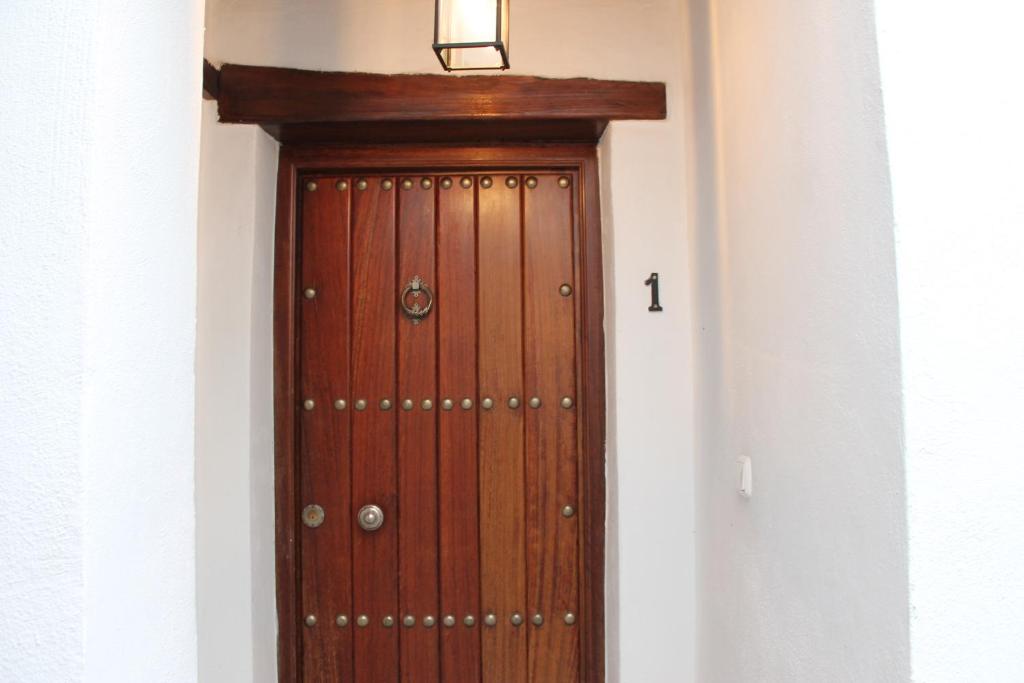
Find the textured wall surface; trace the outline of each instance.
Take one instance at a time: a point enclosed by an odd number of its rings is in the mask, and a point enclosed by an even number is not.
[[[909,511],[912,663],[915,682],[955,682],[1024,681],[1024,499],[1019,481],[1024,474],[1024,305],[1024,179],[1024,89],[1020,88],[1024,49],[1018,35],[1024,12],[1019,4],[994,1],[972,3],[969,13],[944,3],[928,4],[928,30],[921,31],[919,3],[878,0],[877,13],[887,130],[892,168],[903,357]],[[949,36],[955,36],[958,49],[949,50]]]
[[[83,224],[90,189],[82,171],[88,164],[89,144],[83,133],[88,122],[89,82],[93,66],[89,44],[74,37],[92,26],[92,7],[65,2],[42,8],[30,0],[0,4],[0,146],[5,160],[0,172],[0,432],[0,680],[30,683],[80,679],[83,663],[83,491],[80,446],[83,428],[81,410],[84,328],[83,262],[88,241]],[[40,650],[53,654],[39,658]]]
[[[217,124],[216,102],[204,102],[199,204],[196,421],[197,580],[200,680],[224,682],[276,681],[276,637],[273,506],[272,295],[274,192],[256,190],[274,186],[277,163],[277,144],[257,127]]]
[[[697,369],[698,680],[705,683],[820,681],[905,681],[909,678],[907,558],[895,251],[877,55],[871,1],[805,0],[786,2],[696,0],[690,6],[695,172],[693,216]],[[749,501],[737,495],[739,455],[752,458],[754,487]]]
[[[0,9],[0,146],[4,151],[0,198],[0,418],[3,444],[0,466],[0,681],[188,681],[196,679],[194,560],[193,460],[195,281],[195,226],[198,171],[201,3],[97,2],[5,2]]]
[[[667,81],[670,121],[613,124],[601,148],[607,283],[609,401],[609,681],[692,681],[694,631],[693,486],[689,329],[690,320],[684,202],[679,189],[685,173],[682,116],[680,1],[648,0],[627,3],[616,0],[518,0],[512,5],[511,73]],[[356,0],[351,2],[266,0],[207,2],[206,56],[212,61],[279,65],[313,69],[438,73],[440,69],[431,50],[433,3],[392,0]],[[643,283],[651,271],[660,271],[663,314],[648,314],[649,294]],[[273,596],[267,593],[260,608],[272,607]],[[258,188],[257,195],[274,191],[269,183]]]

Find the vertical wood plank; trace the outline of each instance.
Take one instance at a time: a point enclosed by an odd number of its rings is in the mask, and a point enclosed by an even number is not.
[[[580,661],[579,626],[565,623],[568,612],[579,618],[579,530],[578,456],[576,434],[576,373],[574,291],[565,297],[559,290],[564,284],[574,288],[573,200],[571,187],[561,188],[558,175],[538,175],[536,187],[524,189],[524,373],[526,393],[541,400],[540,406],[526,411],[526,439],[529,612],[543,616],[542,626],[531,623],[529,666],[531,682],[578,681]],[[569,517],[562,513],[566,505],[574,510]]]
[[[312,401],[311,409],[300,409],[301,439],[301,508],[315,503],[324,509],[324,522],[317,528],[301,526],[302,606],[301,620],[311,615],[317,622],[303,627],[303,665],[305,681],[352,681],[352,629],[337,627],[335,617],[351,612],[351,530],[349,525],[350,487],[348,452],[349,428],[347,412],[334,409],[333,401],[348,396],[348,287],[349,213],[348,192],[336,189],[336,178],[320,178],[314,180],[315,191],[303,186],[301,235],[305,248],[301,266],[300,289],[297,293],[300,316],[300,402]],[[314,298],[303,296],[306,289],[315,290]]]
[[[461,622],[468,614],[480,620],[480,574],[478,498],[477,412],[458,409],[440,412],[439,469],[441,614],[455,616],[459,624],[454,628],[444,628],[441,634],[441,669],[445,683],[472,683],[480,680],[480,627],[468,628]],[[440,327],[439,368],[439,397],[450,397],[453,401],[466,397],[477,397],[477,370],[475,190],[463,186],[463,177],[455,176],[449,189],[438,189],[437,255],[438,277],[438,322]]]
[[[519,190],[506,187],[503,175],[494,175],[492,187],[478,189],[478,262],[479,368],[481,395],[494,396],[495,408],[480,415],[479,432],[482,600],[483,613],[495,613],[499,625],[483,630],[483,680],[487,683],[526,683],[528,625],[514,626],[509,622],[512,613],[526,614],[526,561],[523,416],[526,409],[523,395],[521,218]],[[518,408],[508,406],[511,396],[521,401]]]
[[[578,390],[582,399],[577,408],[580,434],[582,507],[580,520],[582,532],[581,598],[582,678],[586,681],[605,681],[605,615],[604,602],[605,580],[606,459],[604,321],[602,243],[598,167],[595,148],[588,148],[581,155],[578,173],[572,174],[577,221],[577,282],[576,286],[579,362]]]
[[[298,418],[298,329],[299,301],[296,295],[299,277],[297,258],[299,213],[297,169],[290,155],[281,150],[278,168],[274,263],[274,431],[275,539],[278,630],[278,669],[281,677],[290,680],[300,680],[302,675],[302,638],[300,620],[302,592],[299,583],[301,557],[298,543],[301,525],[299,518],[299,501],[300,462]]]
[[[414,325],[400,310],[396,310],[398,335],[399,435],[398,465],[399,498],[399,598],[401,609],[401,680],[408,683],[436,683],[439,679],[438,629],[423,627],[423,616],[438,614],[438,536],[436,411],[422,409],[424,399],[436,400],[437,322],[436,311]],[[398,278],[394,290],[400,292],[413,277],[419,276],[432,291],[437,289],[435,266],[435,213],[433,179],[414,178],[410,189],[398,189]],[[408,301],[426,305],[423,294]],[[405,626],[406,617],[414,620],[414,626]]]
[[[354,183],[352,191],[352,288],[350,293],[352,353],[352,448],[353,582],[355,615],[365,614],[370,620],[366,628],[353,625],[356,681],[363,683],[385,683],[398,681],[398,640],[397,551],[398,531],[396,451],[396,399],[395,268],[395,189],[384,189],[380,177],[369,177],[366,189],[358,189],[359,182]],[[365,532],[355,524],[355,515],[363,505],[377,504],[384,512],[384,526],[373,532]],[[386,616],[396,620],[390,629],[382,624]],[[393,404],[389,411],[380,406],[385,398]],[[365,410],[357,410],[359,400],[367,402]]]

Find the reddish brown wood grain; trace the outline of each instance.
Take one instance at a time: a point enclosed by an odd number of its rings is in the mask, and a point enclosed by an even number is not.
[[[422,401],[436,397],[437,357],[437,317],[430,314],[416,325],[394,306],[398,332],[398,368],[399,390],[395,404],[399,420],[399,595],[401,617],[412,616],[416,626],[403,626],[400,634],[401,680],[410,683],[434,683],[439,680],[438,628],[424,628],[421,621],[425,615],[437,615],[439,606],[438,569],[438,480],[436,412],[423,410]],[[399,249],[397,279],[391,291],[400,293],[413,277],[420,276],[431,289],[436,288],[435,252],[435,215],[433,181],[425,188],[421,176],[405,178],[396,183],[395,195],[398,201],[398,241]],[[420,305],[426,305],[425,294],[418,297]],[[407,410],[404,401],[411,401],[412,408]],[[406,182],[412,187],[404,190]]]
[[[283,144],[305,145],[312,144],[351,144],[452,143],[485,143],[497,140],[507,143],[542,142],[596,142],[601,138],[609,122],[602,119],[560,119],[508,120],[496,119],[461,121],[405,121],[399,124],[392,122],[317,122],[260,124],[265,131]]]
[[[605,633],[604,586],[606,492],[605,471],[606,438],[603,273],[600,219],[599,177],[596,149],[590,148],[579,156],[578,190],[574,195],[576,206],[576,294],[578,366],[578,394],[581,399],[577,406],[581,460],[580,470],[582,499],[580,508],[582,593],[581,597],[582,643],[581,680],[598,683],[605,680]]]
[[[302,261],[300,290],[314,289],[314,299],[297,292],[300,323],[300,401],[313,400],[314,409],[300,411],[301,505],[318,504],[325,510],[324,522],[317,528],[302,527],[301,550],[303,615],[314,615],[317,624],[303,628],[304,670],[308,681],[352,681],[352,628],[340,628],[334,623],[337,614],[351,615],[352,586],[349,559],[351,555],[349,431],[349,411],[335,410],[333,402],[349,396],[348,308],[349,193],[336,190],[336,178],[317,177],[302,194],[301,236],[306,247]]]
[[[576,343],[573,295],[563,297],[559,288],[574,282],[573,185],[560,187],[559,178],[572,179],[572,175],[537,174],[536,187],[523,189],[524,221],[524,373],[526,392],[541,399],[541,407],[526,412],[526,458],[528,553],[528,610],[543,617],[543,626],[531,625],[529,661],[529,680],[534,683],[579,680],[579,624],[565,624],[565,613],[579,614],[579,537],[577,516],[565,517],[561,510],[567,505],[578,508],[577,474],[579,463],[576,435]],[[564,397],[574,402],[569,408],[560,405]]]
[[[296,347],[297,325],[296,278],[298,243],[296,226],[297,220],[297,169],[292,163],[284,162],[279,165],[276,212],[273,333],[274,341],[275,491],[275,524],[278,637],[278,670],[283,681],[299,681],[302,675],[299,603],[301,588],[299,581],[297,537],[300,524],[296,490],[298,473],[296,416],[298,410],[296,384]]]
[[[396,331],[394,286],[396,274],[394,189],[384,190],[381,177],[368,177],[366,190],[358,190],[358,180],[353,184],[350,306],[353,323],[352,328],[352,508],[353,517],[363,505],[375,504],[384,511],[384,526],[370,533],[353,525],[353,573],[354,613],[368,615],[369,625],[364,628],[354,627],[355,680],[361,683],[385,683],[398,681],[398,528],[396,450],[396,409],[382,410],[381,400],[396,401]],[[384,617],[395,619],[396,625],[389,628],[382,624]],[[356,410],[359,399],[367,402],[365,410]]]
[[[478,178],[478,296],[480,392],[495,399],[496,407],[480,416],[480,489],[482,605],[484,612],[497,614],[499,626],[483,631],[483,683],[525,683],[527,679],[527,651],[528,625],[515,627],[509,622],[512,614],[526,615],[526,557],[524,443],[523,427],[526,408],[523,387],[522,267],[520,198],[518,189],[507,188],[502,173]],[[519,400],[518,408],[508,406],[510,397]],[[484,187],[487,178],[494,184],[489,188]]]
[[[323,122],[352,122],[465,121],[501,118],[509,120],[664,119],[667,114],[664,83],[616,81],[577,78],[555,79],[526,76],[489,76],[391,75],[316,71],[271,67],[226,64],[221,67],[219,105],[221,121],[264,124]]]
[[[302,391],[297,391],[301,308],[300,235],[296,234],[296,210],[304,205],[294,194],[302,194],[299,173],[333,177],[347,170],[370,174],[370,182],[379,181],[379,172],[396,179],[395,189],[388,192],[393,213],[401,178],[410,172],[429,173],[434,179],[438,203],[436,253],[438,308],[436,311],[438,400],[448,393],[454,399],[467,395],[479,406],[479,398],[493,392],[488,389],[486,363],[500,363],[497,357],[504,354],[483,340],[508,336],[492,318],[507,309],[507,296],[480,286],[480,301],[472,284],[468,293],[457,287],[456,295],[446,298],[449,282],[474,281],[478,271],[481,282],[495,280],[489,264],[496,263],[499,275],[510,263],[518,263],[520,292],[525,281],[525,298],[511,304],[519,310],[520,338],[532,336],[531,327],[545,335],[549,325],[535,321],[564,320],[563,312],[550,313],[538,285],[531,284],[538,274],[555,270],[557,248],[550,254],[536,246],[530,235],[547,229],[549,220],[530,219],[534,209],[521,190],[509,190],[502,184],[505,174],[521,178],[531,174],[552,179],[566,173],[573,178],[572,188],[563,191],[576,206],[571,247],[575,261],[574,296],[558,300],[575,310],[576,341],[573,360],[567,362],[575,366],[578,514],[576,518],[579,622],[570,629],[560,621],[560,605],[574,602],[560,580],[546,589],[543,585],[549,572],[562,573],[566,545],[555,520],[547,520],[541,496],[515,532],[515,525],[504,524],[522,538],[521,589],[513,575],[509,592],[521,592],[518,608],[528,618],[533,608],[526,604],[554,605],[540,630],[527,624],[517,630],[524,634],[521,650],[503,648],[501,629],[514,630],[503,614],[500,626],[493,629],[479,625],[489,610],[487,591],[493,591],[499,581],[489,576],[489,567],[520,564],[502,546],[492,545],[490,562],[484,560],[484,575],[474,574],[473,554],[480,550],[471,544],[476,527],[467,495],[474,491],[477,452],[475,427],[479,417],[481,508],[488,509],[486,499],[501,500],[492,468],[514,462],[500,456],[511,451],[506,438],[498,449],[499,461],[490,457],[494,451],[485,442],[499,443],[501,420],[490,421],[477,407],[467,412],[457,408],[445,416],[435,409],[433,419],[437,420],[438,569],[442,595],[437,618],[451,612],[459,616],[459,626],[451,629],[438,626],[433,630],[441,638],[442,681],[575,681],[566,670],[540,660],[536,654],[549,649],[564,653],[566,640],[558,640],[559,633],[576,632],[579,639],[579,681],[599,683],[603,678],[604,421],[603,304],[601,299],[600,227],[598,217],[597,168],[593,146],[577,145],[503,146],[502,147],[365,147],[348,149],[308,146],[281,150],[275,275],[275,391],[277,465],[279,674],[282,681],[318,680],[317,670],[303,671],[302,638],[307,634],[302,624],[306,572],[299,564],[298,540],[307,534],[297,522],[304,495],[300,495],[298,477],[303,451],[296,448],[300,443],[297,421],[307,417],[301,410]],[[400,483],[405,464],[414,462],[401,460],[397,468],[395,444],[403,397],[393,384],[404,380],[401,337],[395,338],[397,285],[404,276],[394,265],[404,252],[401,235],[395,235],[394,213],[391,215],[391,247],[380,252],[375,241],[353,237],[353,268],[380,277],[382,295],[366,294],[365,300],[353,293],[349,313],[361,321],[352,333],[353,382],[360,382],[357,344],[389,346],[392,411],[379,411],[379,398],[365,396],[370,403],[367,414],[376,408],[378,415],[363,423],[363,438],[368,450],[354,448],[353,494],[365,482],[381,474],[369,468],[379,468],[382,454],[384,470],[390,467],[390,501],[374,501],[391,511],[388,519],[403,524],[406,494]],[[407,636],[400,622],[405,612],[405,588],[399,603],[400,566],[406,566],[406,540],[393,539],[393,552],[371,558],[371,550],[388,545],[366,543],[367,537],[351,522],[356,547],[353,562],[365,557],[374,567],[390,563],[390,594],[383,596],[397,625],[385,630],[379,620],[384,615],[372,613],[366,606],[388,592],[383,581],[372,584],[366,575],[355,579],[367,582],[366,590],[356,587],[352,616],[365,611],[374,620],[363,630],[350,628],[353,637],[365,640],[356,649],[355,666],[366,665],[358,680],[397,680],[400,662],[404,671],[411,663],[399,641]],[[509,250],[480,243],[480,261],[456,255],[446,265],[444,255],[450,246],[473,253],[477,248],[472,238],[473,207],[457,203],[459,174],[485,172],[496,180],[488,194],[500,189],[523,199],[512,209],[526,208],[515,220],[519,243]],[[523,476],[536,479],[544,496],[569,496],[571,474],[563,457],[566,421],[548,422],[544,408],[518,425],[519,466]],[[518,396],[525,403],[531,392],[522,386],[525,375],[528,381],[532,355],[549,362],[519,341]],[[481,206],[481,239],[493,240],[506,230],[501,226],[495,231],[486,204],[485,190]],[[376,200],[356,209],[359,220],[377,224],[386,209]],[[368,311],[387,299],[386,316],[391,326],[391,337],[383,333]],[[475,311],[480,310],[480,392],[476,396]],[[459,232],[445,229],[445,210],[450,210],[453,216],[461,214],[462,228]],[[535,372],[536,383],[563,383],[557,370],[554,373]],[[450,173],[457,181],[452,190],[440,190],[435,182]],[[388,453],[373,452],[372,438],[393,443]],[[450,569],[444,557],[466,557],[468,565]],[[378,374],[390,371],[371,359],[364,372]],[[479,619],[474,629],[461,626],[464,612]],[[520,486],[520,505],[525,514],[530,486]],[[480,667],[480,638],[482,636],[491,641],[484,649],[484,671]],[[526,560],[526,519],[530,520],[530,560]],[[540,482],[541,472],[556,472],[554,484]],[[523,449],[530,453],[530,470],[523,470]],[[473,586],[485,585],[484,605]],[[541,529],[546,524],[555,530],[555,538]],[[402,510],[394,511],[400,489]],[[478,534],[487,536],[485,518]],[[390,429],[379,419],[389,416]],[[490,323],[483,310],[494,312]],[[350,413],[360,430],[358,414]],[[463,236],[457,245],[446,241]],[[503,400],[496,405],[510,412]],[[511,678],[503,677],[511,664]],[[446,517],[446,496],[451,503]],[[446,315],[452,314],[452,323],[446,323]],[[553,404],[545,396],[545,408]]]
[[[437,284],[438,308],[436,313],[440,329],[439,368],[440,398],[471,397],[478,406],[477,370],[475,189],[462,187],[461,181],[465,176],[454,175],[451,188],[437,190],[438,279]],[[477,438],[477,410],[440,411],[439,468],[441,614],[455,616],[461,621],[467,615],[480,616],[480,577]],[[447,683],[475,682],[480,680],[480,628],[457,627],[443,629],[441,647],[443,681]]]
[[[283,144],[470,143],[564,141],[597,142],[611,120],[664,119],[667,113],[664,83],[580,79],[552,79],[527,76],[481,76],[391,75],[316,71],[226,64],[215,77],[220,118],[225,122],[257,123]]]

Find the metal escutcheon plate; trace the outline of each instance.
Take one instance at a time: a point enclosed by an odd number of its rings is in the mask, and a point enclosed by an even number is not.
[[[319,527],[323,523],[325,515],[323,508],[320,505],[312,504],[306,506],[302,512],[302,521],[307,527],[314,528]]]
[[[357,518],[358,524],[363,530],[371,532],[380,529],[384,521],[384,517],[382,509],[375,505],[365,505],[358,511]]]

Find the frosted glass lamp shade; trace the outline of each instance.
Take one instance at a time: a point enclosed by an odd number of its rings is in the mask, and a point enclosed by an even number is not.
[[[467,70],[509,69],[509,0],[436,0],[435,12],[434,50],[445,71]]]

